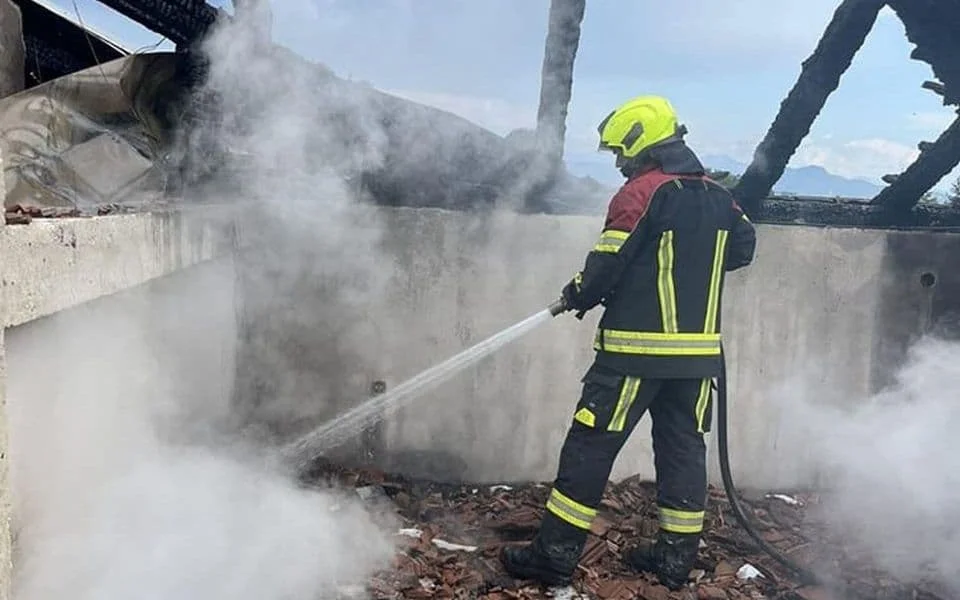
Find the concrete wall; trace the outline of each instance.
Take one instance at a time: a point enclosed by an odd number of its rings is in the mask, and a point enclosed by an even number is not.
[[[227,427],[233,377],[236,334],[232,261],[228,258],[206,262],[12,328],[6,331],[7,385],[15,546],[15,581],[31,590],[62,565],[64,577],[76,577],[79,569],[60,562],[84,555],[70,545],[73,540],[88,540],[90,553],[110,554],[95,541],[104,533],[82,523],[99,518],[92,506],[122,480],[124,474],[143,467],[157,452],[157,438],[174,447],[214,439]]]
[[[580,264],[600,229],[596,218],[533,216],[474,216],[431,210],[392,210],[379,213],[384,234],[379,263],[393,281],[383,298],[357,297],[344,318],[337,318],[338,305],[305,284],[293,259],[272,259],[268,270],[260,254],[239,266],[247,281],[240,294],[245,298],[263,297],[264,291],[252,284],[265,269],[275,274],[269,296],[284,298],[286,318],[269,318],[246,309],[242,335],[259,341],[244,344],[239,372],[282,371],[284,381],[315,380],[317,360],[337,367],[324,373],[326,392],[316,387],[282,395],[262,387],[254,400],[264,415],[274,406],[300,403],[299,422],[287,428],[289,436],[305,429],[308,420],[322,421],[367,398],[371,381],[384,380],[389,388],[549,304]],[[926,327],[930,291],[918,282],[932,255],[960,239],[947,234],[906,233],[760,225],[756,264],[729,277],[723,312],[730,368],[732,460],[740,485],[784,488],[819,483],[820,477],[791,424],[799,396],[819,395],[822,402],[853,405],[862,401],[880,384],[874,374],[878,361],[895,365],[906,344]],[[580,391],[580,378],[592,360],[591,342],[598,311],[579,322],[565,315],[460,375],[391,418],[376,432],[380,465],[412,474],[493,481],[553,478],[560,445]],[[653,476],[648,423],[645,419],[617,462],[614,477],[637,473]],[[305,313],[315,322],[336,322],[338,330],[315,337],[303,330]],[[297,345],[288,349],[298,359],[277,361],[275,354],[296,327]],[[907,241],[917,247],[897,253],[890,248]],[[898,328],[890,328],[890,311],[895,309]],[[951,254],[943,252],[937,260],[943,267]]]
[[[30,541],[29,525],[64,510],[62,501],[103,468],[104,429],[136,447],[134,435],[121,435],[134,410],[159,409],[172,425],[169,436],[217,435],[217,431],[191,431],[188,424],[233,426],[229,408],[240,408],[247,423],[288,438],[368,398],[372,382],[384,380],[389,388],[547,305],[581,263],[599,231],[599,218],[467,214],[430,210],[370,210],[355,221],[326,227],[318,237],[314,222],[293,233],[261,222],[243,223],[241,241],[250,247],[234,261],[229,258],[236,244],[230,215],[216,210],[79,219],[37,220],[29,225],[0,227],[0,300],[6,332],[6,353],[0,352],[0,386],[6,386],[12,424],[9,449],[6,444],[6,411],[0,412],[0,476],[12,459],[13,484],[2,482],[0,519],[8,519],[12,502],[23,549]],[[950,267],[960,248],[959,235],[760,226],[756,264],[729,277],[724,308],[731,390],[732,459],[739,485],[766,488],[816,484],[823,479],[792,424],[797,397],[815,395],[823,402],[853,407],[884,384],[908,345],[922,332],[954,321],[960,309],[960,274]],[[549,479],[589,362],[597,311],[580,323],[566,314],[471,368],[387,420],[365,447],[382,466],[416,475],[494,481]],[[653,475],[648,420],[644,421],[617,463],[614,476]],[[0,582],[9,581],[10,547],[0,524]],[[341,452],[355,455],[357,444]]]
[[[920,332],[933,331],[943,338],[960,339],[960,273],[957,268],[957,258],[960,254],[960,235],[929,232],[906,233],[894,232],[887,235],[886,258],[881,281],[877,284],[883,291],[881,305],[877,313],[877,328],[883,331],[878,338],[872,372],[872,380],[875,390],[891,383],[897,366],[910,344],[916,341]]]
[[[26,225],[0,225],[0,343],[0,394],[0,600],[11,597],[11,519],[18,531],[45,508],[58,515],[71,510],[64,499],[77,497],[79,486],[87,485],[105,451],[102,430],[125,419],[127,411],[151,405],[142,385],[146,372],[165,372],[167,378],[153,378],[154,398],[174,396],[191,401],[200,415],[222,414],[232,390],[235,313],[233,304],[232,217],[217,208],[164,214],[120,215],[86,219],[40,219]],[[115,415],[104,412],[108,396]],[[59,493],[48,493],[59,484]]]
[[[229,215],[214,211],[49,220],[0,228],[0,303],[6,328],[6,384],[13,429],[0,468],[12,457],[13,485],[4,484],[0,518],[8,519],[12,501],[22,545],[30,542],[27,525],[57,511],[57,503],[96,471],[105,428],[121,429],[133,408],[169,408],[168,399],[178,398],[171,435],[217,435],[216,431],[190,432],[184,423],[232,425],[228,397],[250,425],[265,425],[272,435],[292,436],[368,398],[372,382],[383,380],[389,389],[423,370],[548,305],[580,264],[600,228],[597,218],[467,214],[430,210],[370,210],[355,222],[323,230],[338,239],[318,238],[312,223],[294,235],[256,236],[270,226],[245,222],[240,240],[251,247],[234,262],[228,258],[236,245]],[[791,422],[798,396],[817,394],[822,402],[854,407],[880,386],[919,333],[954,320],[960,306],[960,277],[950,268],[960,246],[958,235],[760,226],[756,264],[729,277],[724,308],[730,374],[733,465],[740,485],[765,488],[815,484],[822,478]],[[549,479],[589,362],[597,311],[580,323],[566,314],[471,368],[387,420],[365,447],[382,466],[416,475],[494,481]],[[614,476],[653,475],[648,421],[644,421],[617,463]],[[36,474],[76,465],[74,479],[37,480]],[[0,540],[0,561],[9,566],[9,545]]]
[[[195,210],[188,213],[135,214],[76,219],[38,219],[27,225],[8,226],[0,229],[0,252],[4,258],[0,271],[0,305],[6,326],[15,326],[143,283],[219,256],[229,255],[233,249],[230,221],[217,210]]]

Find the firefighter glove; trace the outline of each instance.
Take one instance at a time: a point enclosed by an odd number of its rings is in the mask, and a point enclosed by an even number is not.
[[[581,320],[590,307],[584,305],[581,295],[581,287],[580,287],[582,275],[579,272],[562,290],[561,295],[565,305],[568,310],[577,310],[576,317]]]

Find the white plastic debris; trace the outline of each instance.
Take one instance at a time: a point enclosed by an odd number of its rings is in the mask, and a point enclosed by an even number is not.
[[[739,580],[746,581],[751,580],[759,577],[763,577],[762,573],[753,566],[748,563],[746,563],[738,570],[736,575]]]
[[[490,493],[494,493],[498,491],[511,491],[514,489],[510,486],[506,485],[495,485],[491,487],[490,488]]]
[[[790,505],[795,506],[802,506],[802,501],[790,496],[782,494],[767,494],[766,498],[778,499]]]
[[[384,496],[383,488],[379,486],[367,486],[356,488],[355,492],[361,499],[365,501]]]
[[[433,538],[432,543],[442,550],[455,551],[474,552],[479,548],[475,546],[469,546],[448,542],[437,538]]]
[[[422,578],[418,580],[420,584],[423,589],[429,592],[435,591],[438,586],[436,582],[431,579],[427,578]]]
[[[706,573],[703,569],[694,569],[689,573],[688,578],[689,580],[695,582],[693,583],[698,583],[705,577]]]
[[[418,529],[412,528],[404,528],[406,529],[401,529],[396,533],[399,535],[408,537],[416,539],[420,539],[422,535],[422,531]]]
[[[547,589],[546,596],[555,598],[557,600],[588,600],[588,597],[579,592],[571,586],[564,587],[552,587]]]

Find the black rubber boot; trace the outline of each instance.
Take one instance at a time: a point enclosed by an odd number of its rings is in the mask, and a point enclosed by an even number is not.
[[[656,575],[663,585],[674,591],[680,589],[687,582],[689,574],[695,563],[699,547],[700,534],[681,534],[666,532],[660,529],[655,543],[640,545],[628,551],[625,555],[625,560],[631,568]]]
[[[538,534],[530,544],[522,547],[504,547],[499,558],[507,572],[517,579],[534,580],[550,586],[565,586],[571,583],[586,541],[587,532],[564,522],[549,512],[546,512]]]

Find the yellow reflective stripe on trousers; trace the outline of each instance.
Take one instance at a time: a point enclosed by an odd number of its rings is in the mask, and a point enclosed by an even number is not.
[[[616,432],[620,432],[624,431],[628,414],[631,407],[637,397],[641,383],[641,378],[626,376],[621,389],[620,396],[612,417],[608,426],[608,431]]]
[[[628,232],[617,230],[604,230],[594,248],[594,252],[617,253],[623,245],[629,236]]]
[[[574,420],[588,427],[594,427],[596,419],[594,413],[587,408],[583,407],[575,413]]]
[[[600,329],[596,333],[594,349],[617,353],[662,356],[693,356],[720,355],[720,334],[641,332]]]
[[[596,510],[576,502],[555,489],[553,489],[546,503],[546,508],[557,517],[574,526],[583,529],[589,529],[593,521],[597,514]]]
[[[704,333],[715,333],[717,326],[717,321],[720,291],[720,284],[724,267],[725,252],[728,234],[728,230],[719,230],[716,235],[715,249],[707,304],[704,328]]]
[[[658,279],[657,283],[659,300],[664,333],[672,333],[678,331],[676,291],[673,274],[674,259],[673,232],[668,230],[661,235],[658,254]]]
[[[705,433],[704,427],[706,411],[709,402],[711,390],[711,379],[702,379],[698,398],[695,409],[697,428],[698,433]]]
[[[658,507],[658,512],[660,528],[666,531],[676,533],[700,533],[703,529],[704,511],[684,511],[662,507]]]

